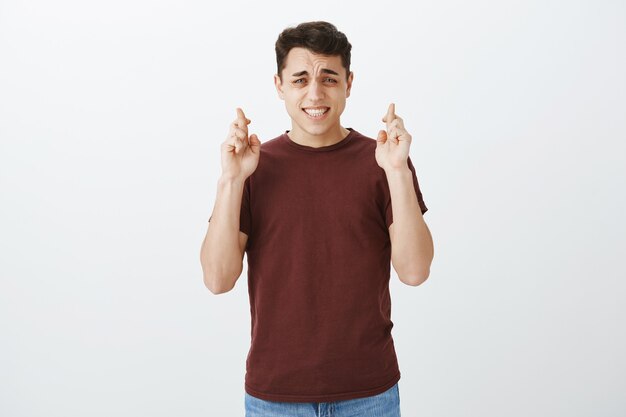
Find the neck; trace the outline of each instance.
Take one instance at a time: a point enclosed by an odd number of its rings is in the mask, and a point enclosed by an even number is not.
[[[294,123],[292,123],[292,128],[288,133],[288,137],[293,141],[301,145],[317,148],[318,147],[329,146],[339,142],[345,138],[350,132],[349,130],[339,125],[334,129],[319,135],[313,135],[301,129]]]

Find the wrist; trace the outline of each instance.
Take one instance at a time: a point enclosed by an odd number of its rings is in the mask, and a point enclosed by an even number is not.
[[[235,176],[224,174],[223,174],[219,177],[218,181],[218,185],[243,185],[246,179],[247,178],[245,178],[241,176]]]
[[[391,176],[396,177],[410,176],[412,175],[411,171],[407,165],[403,165],[405,166],[395,167],[388,167],[384,169],[386,175],[389,177]]]

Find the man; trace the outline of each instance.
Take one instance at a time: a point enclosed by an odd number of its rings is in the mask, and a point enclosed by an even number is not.
[[[221,145],[222,174],[218,183],[217,197],[200,254],[205,284],[215,295],[232,290],[243,269],[243,255],[247,252],[249,297],[251,308],[251,346],[246,362],[245,394],[246,416],[277,415],[318,415],[323,408],[334,415],[370,415],[367,410],[384,410],[384,416],[400,416],[398,385],[400,374],[393,344],[389,286],[391,262],[401,282],[415,287],[427,279],[433,257],[432,237],[422,215],[427,211],[408,152],[412,139],[391,103],[382,119],[386,126],[374,140],[351,128],[344,128],[339,122],[354,80],[350,67],[351,46],[345,35],[328,22],[307,22],[283,31],[276,42],[277,72],[274,78],[277,93],[284,102],[292,123],[290,130],[262,144],[256,134],[247,135],[250,122],[240,107],[226,139]]]

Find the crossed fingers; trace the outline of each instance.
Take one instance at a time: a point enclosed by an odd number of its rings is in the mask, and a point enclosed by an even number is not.
[[[241,149],[248,145],[248,130],[247,126],[251,121],[245,115],[241,108],[237,108],[237,118],[231,123],[230,134],[231,144],[235,146],[235,151],[237,152]]]
[[[403,119],[395,114],[395,103],[390,103],[387,113],[381,120],[386,123],[387,133],[387,139],[392,141],[392,143],[398,143],[398,137],[406,135],[410,138],[410,136],[406,130],[404,126]]]

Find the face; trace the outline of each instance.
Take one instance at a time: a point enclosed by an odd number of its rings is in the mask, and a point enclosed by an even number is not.
[[[301,135],[311,137],[316,136],[322,139],[331,138],[341,134],[340,117],[345,108],[347,98],[350,94],[353,76],[352,71],[346,81],[346,70],[342,65],[340,56],[328,56],[315,54],[304,48],[297,47],[290,50],[286,58],[286,65],[282,72],[283,79],[282,83],[277,74],[273,76],[279,97],[285,101],[286,109],[292,120],[292,132],[297,135]],[[312,109],[321,109],[325,113],[313,112]],[[304,109],[310,109],[308,114]]]

